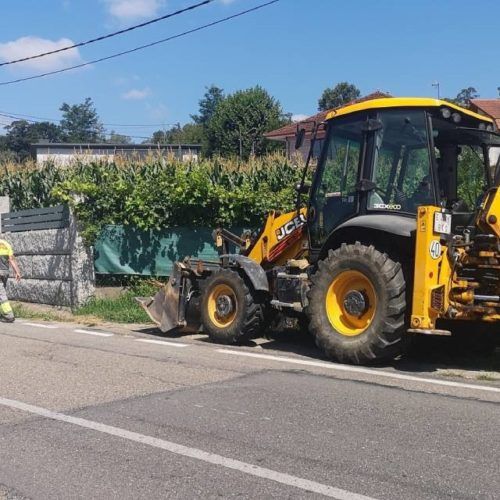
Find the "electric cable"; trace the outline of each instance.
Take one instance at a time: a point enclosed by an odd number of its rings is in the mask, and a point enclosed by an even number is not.
[[[80,64],[64,68],[31,76],[8,81],[0,82],[0,86],[4,86],[45,77],[48,76],[58,74],[87,66],[112,59],[135,52],[176,39],[183,37],[188,35],[228,21],[237,18],[279,2],[281,0],[272,0],[254,7],[220,19],[204,25],[183,32],[175,35],[127,50]]]
[[[49,118],[32,115],[23,114],[19,113],[14,113],[6,111],[0,110],[0,116],[6,117],[15,120],[22,120],[27,121],[31,123],[35,123],[46,122],[58,124],[60,123],[60,119]],[[178,123],[164,123],[142,124],[129,124],[107,123],[103,123],[101,124],[107,127],[122,127],[126,128],[130,127],[147,128],[174,126]]]
[[[18,59],[0,63],[0,67],[10,65],[35,59],[47,56],[87,45],[104,40],[153,24],[195,9],[208,4],[216,0],[204,0],[204,1],[165,15],[156,18],[121,30],[104,35],[85,41],[53,50]]]

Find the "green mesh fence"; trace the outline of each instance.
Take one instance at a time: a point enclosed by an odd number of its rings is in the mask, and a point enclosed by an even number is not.
[[[188,228],[184,227],[154,231],[141,231],[134,228],[122,226],[106,226],[101,233],[95,244],[95,273],[104,274],[158,276],[166,276],[170,275],[174,262],[188,256],[208,260],[216,260],[218,255],[213,242],[212,229],[206,228]],[[233,232],[239,235],[243,230],[232,228]]]

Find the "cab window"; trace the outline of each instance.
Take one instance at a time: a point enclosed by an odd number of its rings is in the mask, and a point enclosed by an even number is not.
[[[375,141],[375,153],[372,174],[372,180],[375,186],[368,196],[368,209],[398,212],[415,213],[419,205],[435,204],[435,193],[432,175],[425,111],[415,110],[387,110],[379,113],[379,117],[382,127],[376,132]]]

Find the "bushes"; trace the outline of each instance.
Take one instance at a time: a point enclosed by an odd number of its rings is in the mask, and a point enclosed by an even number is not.
[[[300,177],[301,169],[293,166],[281,155],[274,155],[259,159],[253,159],[243,165],[231,160],[216,159],[187,164],[158,158],[139,161],[96,162],[88,164],[78,163],[60,169],[48,164],[43,167],[7,168],[0,178],[0,190],[11,196],[13,209],[31,208],[67,202],[74,210],[83,226],[83,233],[88,241],[93,241],[104,224],[131,225],[144,230],[181,226],[205,226],[230,225],[256,227],[260,225],[266,212],[272,209],[288,209],[293,207],[295,195],[293,187]]]

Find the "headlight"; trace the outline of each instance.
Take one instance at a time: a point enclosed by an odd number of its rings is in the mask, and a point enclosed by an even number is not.
[[[456,112],[451,115],[452,117],[453,122],[458,124],[461,120],[462,118],[460,114]]]
[[[493,130],[493,125],[490,124],[486,126],[486,129],[488,132],[492,132]]]
[[[486,128],[486,124],[483,122],[480,123],[478,128],[481,130],[485,130]]]
[[[444,107],[442,108],[441,109],[441,113],[444,119],[449,119],[451,115],[452,114],[450,109],[445,107]]]

